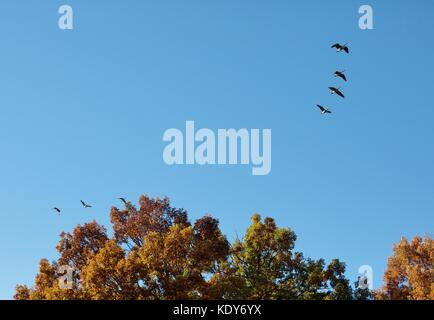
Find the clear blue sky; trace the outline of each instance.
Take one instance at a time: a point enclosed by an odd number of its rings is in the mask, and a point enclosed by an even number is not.
[[[65,1],[44,1],[2,0],[0,4],[1,53],[0,58],[0,194],[2,206],[0,210],[0,298],[11,298],[17,283],[32,284],[41,257],[56,259],[55,247],[61,231],[71,231],[75,225],[95,219],[109,228],[109,208],[119,202],[115,198],[122,195],[135,202],[143,192],[151,196],[170,196],[173,205],[187,209],[192,220],[209,213],[220,219],[223,231],[231,238],[245,230],[254,211],[274,217],[280,226],[290,226],[298,235],[297,249],[314,258],[340,258],[348,264],[347,276],[355,280],[359,265],[368,264],[374,268],[375,286],[379,285],[393,244],[403,236],[433,234],[434,220],[434,100],[433,95],[434,53],[434,3],[430,1],[253,1],[231,0],[209,1],[67,1],[74,7],[74,31],[60,31],[57,26],[58,9]],[[272,170],[269,176],[251,176],[251,168],[244,166],[166,166],[162,160],[163,132],[169,128],[184,128],[186,120],[194,120],[198,128],[272,128]],[[363,4],[373,5],[375,30],[362,32],[358,27],[358,7]],[[348,98],[343,100],[329,94],[327,86],[340,83],[331,75],[337,69],[346,69],[350,81],[342,87]],[[329,46],[337,41],[350,43],[351,55],[336,54]],[[316,102],[332,107],[334,113],[326,118],[317,113]],[[93,203],[94,209],[82,210],[79,198]],[[50,210],[55,205],[64,210],[60,218]]]

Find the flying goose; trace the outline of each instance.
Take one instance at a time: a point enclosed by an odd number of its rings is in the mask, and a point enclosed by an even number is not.
[[[92,208],[92,206],[91,205],[84,202],[85,201],[80,200],[80,201],[84,208]]]
[[[349,49],[346,43],[343,45],[342,45],[338,43],[337,43],[333,45],[332,48],[336,48],[336,51],[339,52],[345,51],[348,55],[349,52]]]
[[[326,108],[322,106],[317,104],[317,106],[320,110],[322,115],[323,114],[331,114],[332,112]]]
[[[343,98],[345,98],[344,94],[339,90],[340,88],[341,87],[337,88],[333,87],[329,87],[331,94],[336,94]]]
[[[344,73],[346,71],[335,71],[334,75],[335,77],[339,77],[343,79],[345,81],[347,81],[347,79]]]

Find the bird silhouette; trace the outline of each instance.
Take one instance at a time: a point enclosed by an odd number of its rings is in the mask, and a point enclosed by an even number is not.
[[[337,88],[333,87],[329,87],[331,94],[336,94],[341,97],[344,98],[345,98],[344,94],[339,90],[340,88],[341,87]]]
[[[345,81],[347,81],[347,79],[344,73],[346,71],[335,71],[334,75],[335,77],[339,77],[343,79]]]
[[[339,52],[345,51],[348,55],[349,51],[349,47],[348,49],[346,42],[344,45],[342,45],[338,43],[337,43],[333,45],[332,44],[332,48],[336,48],[336,51]]]
[[[51,209],[55,211],[56,211],[57,214],[60,215],[61,211],[59,208],[55,207]]]
[[[332,112],[326,108],[322,106],[317,104],[317,106],[320,110],[322,115],[323,114],[331,114]]]
[[[120,200],[126,205],[127,203],[126,199],[122,197],[117,198]]]
[[[85,201],[80,200],[80,201],[84,208],[92,208],[92,206],[91,205],[84,202]]]

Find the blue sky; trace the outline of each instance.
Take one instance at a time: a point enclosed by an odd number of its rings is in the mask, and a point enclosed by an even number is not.
[[[63,1],[45,1],[3,0],[0,5],[1,54],[0,65],[0,194],[2,206],[0,210],[0,299],[12,298],[16,283],[32,284],[41,257],[56,259],[55,247],[61,231],[71,231],[75,225],[95,219],[109,228],[109,208],[120,203],[115,198],[123,196],[135,202],[141,194],[170,197],[173,205],[187,209],[192,220],[209,212],[220,220],[223,231],[230,238],[246,229],[254,212],[275,218],[280,226],[289,226],[298,234],[297,249],[314,258],[339,258],[347,263],[347,276],[355,280],[359,266],[366,264],[373,266],[375,286],[379,285],[393,244],[403,236],[434,234],[434,158],[433,139],[434,99],[432,94],[434,9],[433,1],[245,1],[239,0],[195,1],[68,1],[74,10],[74,31],[62,31],[57,28],[58,10]],[[249,166],[167,166],[162,159],[164,131],[169,128],[184,128],[186,120],[194,120],[197,128],[272,128],[272,172],[266,176],[252,176]],[[348,98],[343,100],[329,94],[327,86],[341,83],[331,75],[337,69],[346,69],[350,81],[342,87]],[[369,3],[374,9],[374,30],[363,31],[358,28],[358,7]],[[336,54],[329,46],[337,41],[350,43],[351,55]],[[326,118],[317,113],[316,102],[328,106],[335,112]],[[83,210],[80,206],[80,198],[93,204],[93,210]],[[59,218],[50,210],[54,206],[62,207],[63,215]]]

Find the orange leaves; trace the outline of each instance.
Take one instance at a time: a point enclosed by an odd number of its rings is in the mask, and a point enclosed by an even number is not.
[[[168,199],[152,199],[142,195],[139,200],[139,207],[138,209],[128,203],[123,211],[116,208],[112,208],[111,213],[111,220],[116,240],[125,244],[131,247],[136,246],[140,247],[143,243],[143,238],[149,233],[154,231],[158,233],[162,233],[175,224],[179,224],[185,226],[188,224],[186,211],[182,209],[176,209],[171,207]]]
[[[103,247],[108,238],[105,228],[94,221],[93,222],[84,224],[83,226],[78,225],[74,230],[73,234],[67,233],[61,233],[61,239],[56,247],[61,256],[59,260],[59,265],[69,265],[78,269],[83,268],[94,255]]]
[[[407,300],[434,300],[434,240],[427,236],[423,238],[416,236],[410,243],[406,238],[402,238],[398,244],[394,246],[394,255],[388,259],[388,267],[384,275],[384,284],[382,288],[376,292],[376,298],[380,299]]]

